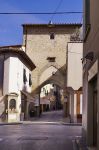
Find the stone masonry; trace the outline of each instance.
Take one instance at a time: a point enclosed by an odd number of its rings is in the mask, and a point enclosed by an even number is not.
[[[33,84],[32,89],[33,91],[38,87],[42,85],[45,81],[52,82],[57,84],[62,88],[64,88],[66,85],[66,60],[67,54],[66,56],[67,50],[67,44],[70,40],[71,35],[75,34],[80,31],[79,30],[81,26],[81,24],[54,24],[50,25],[46,24],[24,24],[23,27],[23,45],[25,46],[25,50],[26,52],[33,61],[36,66],[36,68],[32,73],[32,80]],[[49,57],[51,58],[55,57],[55,61],[54,62],[50,62],[46,59]],[[54,39],[50,39],[50,36],[52,32],[54,35]],[[52,73],[55,72],[54,77],[53,77]]]

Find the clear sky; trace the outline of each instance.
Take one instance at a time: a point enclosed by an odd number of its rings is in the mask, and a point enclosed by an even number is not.
[[[24,23],[48,23],[52,16],[53,15],[0,15],[0,46],[22,44],[22,26],[20,26]],[[0,0],[0,12],[54,12],[56,9],[60,1],[61,0]],[[62,15],[55,15],[52,20],[53,23],[80,23],[82,19],[82,15],[80,14],[66,14]],[[62,2],[58,10],[59,11],[82,11],[82,1],[84,0],[62,0]]]

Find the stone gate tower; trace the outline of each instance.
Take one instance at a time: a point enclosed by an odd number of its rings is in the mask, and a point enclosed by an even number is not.
[[[67,44],[70,40],[72,36],[73,35],[77,33],[77,35],[82,24],[23,24],[23,44],[25,47],[25,51],[34,62],[36,66],[36,68],[32,73],[32,91],[38,91],[39,87],[41,87],[46,83],[51,83],[51,82],[58,85],[62,88],[64,88],[66,85],[66,62],[67,54],[66,56],[67,50]]]

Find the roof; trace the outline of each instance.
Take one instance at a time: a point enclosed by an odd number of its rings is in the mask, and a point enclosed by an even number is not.
[[[2,48],[22,48],[22,45],[8,45],[4,46],[0,46],[0,50]]]
[[[4,47],[0,47],[0,55],[3,54],[13,54],[15,56],[19,57],[20,60],[28,66],[31,71],[36,68],[35,64],[34,64],[27,54],[22,50],[21,50],[18,48]]]
[[[30,24],[26,23],[28,24],[22,24],[23,27],[28,26],[46,26],[51,27],[55,26],[53,27],[58,26],[70,26],[68,27],[76,26],[81,27],[83,25],[80,23],[59,23],[45,24],[36,24],[28,23]]]

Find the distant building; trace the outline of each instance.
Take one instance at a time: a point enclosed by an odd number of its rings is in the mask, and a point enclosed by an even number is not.
[[[99,150],[99,10],[98,5],[99,7],[99,1],[97,0],[96,1],[92,0],[84,0],[84,27],[83,25],[84,31],[84,45],[83,64],[83,95],[84,93],[83,102],[83,136],[85,139],[89,148],[97,150]]]
[[[60,89],[57,85],[52,84],[49,84],[45,85],[45,86],[41,88],[40,99],[41,110],[42,112],[45,111],[49,111],[62,109],[62,104],[61,100]]]
[[[16,122],[20,121],[22,119],[27,119],[27,118],[29,115],[29,105],[32,101],[33,104],[33,99],[31,95],[29,94],[31,91],[32,80],[31,79],[31,72],[35,67],[34,63],[31,60],[26,54],[23,50],[21,46],[9,46],[5,47],[0,47],[0,115],[1,121]]]

